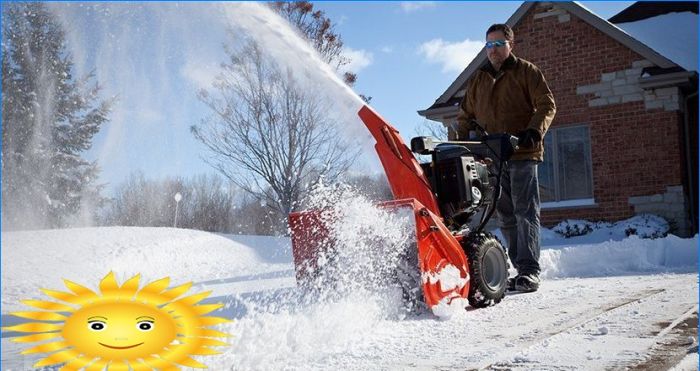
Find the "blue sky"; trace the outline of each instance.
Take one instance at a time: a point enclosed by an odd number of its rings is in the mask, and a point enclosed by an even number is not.
[[[223,15],[218,4],[157,2],[153,3],[50,3],[51,8],[68,27],[67,40],[78,74],[94,71],[105,96],[117,96],[118,101],[109,123],[100,132],[87,156],[98,161],[102,169],[101,180],[111,190],[135,171],[143,171],[148,177],[185,176],[215,172],[201,159],[204,149],[190,134],[189,127],[207,116],[208,112],[195,96],[197,90],[210,84],[224,56],[221,46],[225,39],[227,25],[237,20]],[[373,97],[372,106],[398,129],[406,140],[415,135],[415,127],[424,120],[415,111],[427,108],[448,86],[481,48],[485,30],[492,23],[505,22],[522,2],[316,2],[315,6],[327,14],[344,40],[347,54],[354,61],[347,67],[358,74],[357,92]],[[607,2],[582,2],[587,7],[606,19],[633,3]]]

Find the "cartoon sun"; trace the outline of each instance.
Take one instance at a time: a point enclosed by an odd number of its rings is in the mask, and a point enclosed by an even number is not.
[[[65,363],[61,370],[111,370],[179,370],[179,365],[197,368],[207,368],[203,364],[191,358],[190,355],[212,355],[221,353],[208,347],[229,345],[215,338],[229,337],[226,333],[207,328],[230,320],[205,315],[220,308],[223,304],[197,304],[208,296],[212,291],[204,292],[178,299],[191,288],[192,282],[168,289],[169,277],[163,278],[148,284],[139,290],[140,275],[134,276],[119,286],[111,271],[99,284],[101,295],[68,280],[63,281],[72,293],[42,289],[45,294],[62,302],[35,300],[22,300],[24,304],[43,310],[10,313],[15,316],[43,322],[31,322],[3,328],[8,330],[35,334],[15,338],[13,341],[21,343],[44,342],[25,350],[21,354],[52,353],[33,365],[39,367]]]

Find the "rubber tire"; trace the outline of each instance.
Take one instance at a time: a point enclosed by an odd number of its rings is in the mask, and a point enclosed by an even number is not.
[[[503,298],[507,289],[508,267],[508,259],[505,250],[500,242],[493,236],[489,234],[481,234],[467,237],[464,248],[469,260],[470,276],[470,287],[468,296],[468,300],[471,306],[477,308],[482,308],[494,305],[500,302]],[[488,273],[492,277],[485,277]],[[490,266],[491,269],[486,269]]]

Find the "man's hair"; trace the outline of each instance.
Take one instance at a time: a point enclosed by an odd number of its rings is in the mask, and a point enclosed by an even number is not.
[[[492,24],[488,29],[486,33],[486,35],[493,32],[502,31],[505,36],[506,40],[511,41],[515,40],[514,39],[514,35],[513,31],[508,25],[504,24]]]

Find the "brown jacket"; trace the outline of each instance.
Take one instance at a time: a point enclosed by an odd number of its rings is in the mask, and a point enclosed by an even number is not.
[[[554,99],[552,94],[541,71],[533,64],[511,54],[506,60],[498,72],[488,63],[477,72],[470,81],[465,96],[460,105],[460,112],[458,116],[457,139],[462,140],[468,139],[468,132],[477,128],[469,126],[469,122],[474,118],[489,134],[506,133],[516,135],[525,130],[531,128],[537,130],[543,138],[554,117],[556,110]],[[524,149],[518,149],[511,159],[515,160],[531,160],[542,161],[544,151],[543,140],[540,140],[534,148]]]

